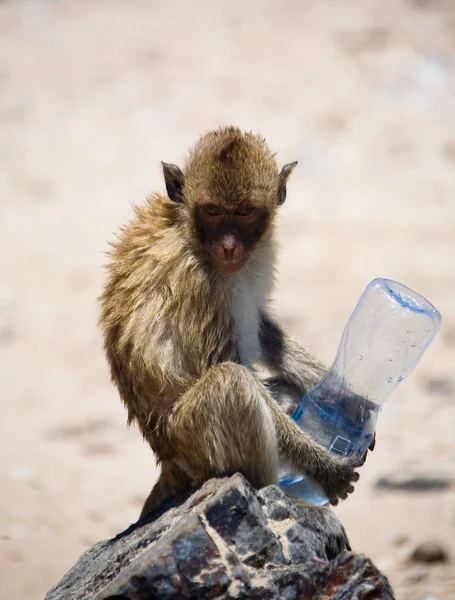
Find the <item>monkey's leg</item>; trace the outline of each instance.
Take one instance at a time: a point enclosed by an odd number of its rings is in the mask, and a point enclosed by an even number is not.
[[[173,496],[203,482],[216,475],[225,475],[241,472],[255,488],[260,488],[276,482],[277,474],[277,447],[274,422],[263,396],[264,388],[245,367],[232,363],[221,363],[213,367],[183,395],[179,399],[173,407],[166,426],[166,436],[173,451],[172,458],[163,462],[161,473],[142,510],[141,517],[146,515]]]
[[[248,369],[238,364],[225,362],[214,366],[175,402],[164,429],[164,434],[173,455],[162,463],[162,471],[144,506],[140,517],[145,516],[170,498],[217,475],[229,475],[240,471],[254,487],[259,488],[277,482],[277,447],[274,422],[264,397],[265,389]]]
[[[225,362],[214,366],[180,398],[174,406],[168,421],[167,430],[170,445],[175,451],[172,460],[189,478],[193,483],[200,483],[215,475],[228,474],[239,471],[257,488],[276,482],[277,472],[277,447],[274,421],[269,408],[264,400],[264,388],[249,370],[237,364]]]

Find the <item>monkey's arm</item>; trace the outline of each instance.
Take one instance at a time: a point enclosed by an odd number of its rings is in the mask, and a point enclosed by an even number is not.
[[[260,340],[262,359],[266,366],[274,372],[274,376],[268,378],[264,382],[272,395],[278,402],[287,414],[292,414],[301,398],[316,385],[325,374],[327,369],[323,363],[319,361],[305,348],[285,334],[277,322],[265,312],[261,313]]]

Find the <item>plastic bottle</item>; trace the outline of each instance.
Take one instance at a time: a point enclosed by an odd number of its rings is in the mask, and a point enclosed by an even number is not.
[[[368,285],[357,304],[345,327],[334,363],[317,386],[303,397],[292,417],[301,428],[320,444],[336,454],[348,457],[354,466],[361,464],[364,455],[373,439],[377,418],[385,399],[413,370],[440,328],[441,315],[425,298],[403,285],[392,280],[377,278]],[[280,467],[278,484],[289,493],[316,505],[326,504],[328,500],[320,486],[303,474],[293,473],[290,466],[284,463]]]

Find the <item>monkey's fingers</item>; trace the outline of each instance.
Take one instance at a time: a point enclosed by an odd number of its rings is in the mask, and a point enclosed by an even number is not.
[[[338,505],[339,499],[343,500],[347,499],[348,495],[353,492],[354,492],[355,489],[353,485],[351,484],[346,490],[338,494],[338,497],[336,497],[330,500],[330,504],[334,505]],[[353,474],[357,476],[357,480],[359,477],[358,472]]]
[[[372,451],[374,450],[376,442],[376,433],[375,431],[373,438],[373,439],[369,447],[369,450]]]
[[[361,461],[359,462],[358,467],[361,467],[366,461],[368,453],[368,451],[373,451],[375,447],[376,441],[376,433],[375,431],[373,438],[373,439],[369,447],[363,456]]]
[[[335,459],[333,463],[333,470],[330,479],[325,481],[325,488],[327,496],[332,505],[337,505],[340,499],[345,500],[349,494],[354,491],[354,484],[359,478],[359,473],[354,470],[354,468],[350,462],[345,459]]]

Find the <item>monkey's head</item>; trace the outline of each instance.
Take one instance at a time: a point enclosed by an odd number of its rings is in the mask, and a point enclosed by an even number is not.
[[[236,128],[226,127],[208,133],[202,136],[191,151],[183,172],[175,165],[162,163],[167,192],[170,200],[180,205],[184,223],[189,224],[189,237],[198,249],[203,251],[211,263],[222,272],[230,274],[238,272],[246,263],[256,248],[270,236],[277,209],[286,199],[286,181],[297,162],[287,164],[279,172],[274,155],[267,146],[264,139],[249,132],[245,133]]]

